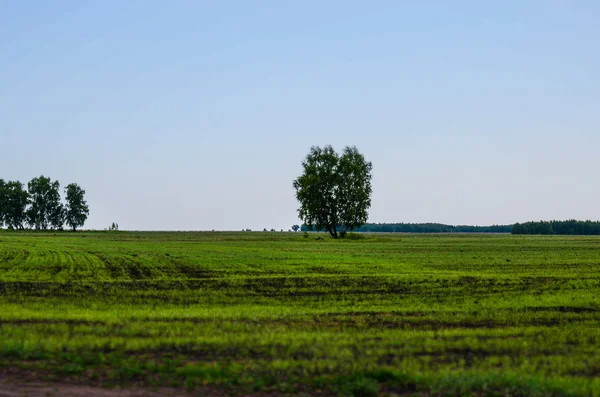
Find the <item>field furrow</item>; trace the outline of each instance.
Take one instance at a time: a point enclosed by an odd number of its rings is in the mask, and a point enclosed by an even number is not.
[[[2,233],[0,247],[0,371],[34,371],[49,378],[103,385],[167,386],[190,390],[202,386],[251,391],[315,392],[358,395],[364,382],[387,394],[463,395],[463,389],[478,395],[599,396],[600,382],[600,238],[462,235],[458,236],[367,235],[365,239],[353,241],[307,238],[291,233],[118,233]]]

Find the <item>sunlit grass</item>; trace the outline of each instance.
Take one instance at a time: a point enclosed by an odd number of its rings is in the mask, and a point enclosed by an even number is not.
[[[344,241],[305,239],[301,234],[281,233],[0,233],[0,363],[40,371],[48,376],[104,384],[166,384],[188,388],[203,384],[240,388],[289,391],[326,390],[344,395],[423,392],[442,395],[460,395],[472,390],[483,395],[600,395],[600,238],[591,237],[367,235],[365,239]]]

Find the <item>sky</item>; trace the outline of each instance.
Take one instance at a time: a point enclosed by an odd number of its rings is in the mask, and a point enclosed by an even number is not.
[[[49,2],[0,0],[0,179],[27,181],[41,174],[59,180],[63,187],[74,181],[86,190],[91,213],[85,228],[102,229],[115,222],[127,230],[196,230],[287,229],[299,222],[292,183],[302,172],[301,163],[312,145],[356,146],[373,165],[373,192],[370,222],[433,222],[482,225],[569,218],[600,220],[600,50],[600,2],[593,0],[420,1],[284,0],[262,1],[57,0]]]

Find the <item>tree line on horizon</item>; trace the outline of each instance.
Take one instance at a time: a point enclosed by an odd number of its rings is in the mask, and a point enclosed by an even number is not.
[[[561,221],[554,220],[550,221],[534,221],[522,223],[517,223],[512,226],[512,234],[525,234],[548,235],[600,235],[600,221],[590,221],[592,220],[580,221],[572,219],[571,220]]]
[[[447,225],[439,223],[367,223],[368,213],[371,204],[372,184],[372,163],[367,161],[355,146],[345,147],[341,153],[337,153],[330,144],[323,147],[313,146],[302,162],[303,172],[293,183],[300,206],[297,211],[303,223],[300,227],[294,225],[292,230],[328,232],[334,238],[344,238],[348,232],[421,233],[487,233],[557,235],[600,235],[600,221],[578,221],[577,220],[528,222],[509,225],[476,226],[468,225]]]
[[[461,225],[449,225],[438,223],[367,223],[355,229],[356,232],[370,232],[393,233],[502,233],[509,234],[512,230],[512,225],[499,225],[483,226]],[[315,231],[315,227],[311,228],[304,223],[301,227],[301,231]]]
[[[449,225],[438,223],[368,223],[356,229],[357,232],[408,233],[484,233],[546,235],[600,235],[600,221],[580,221],[572,219],[564,221],[536,221],[506,225],[477,226],[471,225]],[[317,230],[304,224],[300,226],[300,231],[315,231]]]
[[[66,224],[74,231],[79,227],[83,226],[89,214],[89,208],[85,199],[85,191],[77,183],[71,183],[65,187],[65,202],[61,201],[60,183],[42,175],[28,182],[27,187],[20,181],[5,181],[0,178],[0,228],[5,226],[13,230],[23,230],[27,228],[38,230],[62,230]]]

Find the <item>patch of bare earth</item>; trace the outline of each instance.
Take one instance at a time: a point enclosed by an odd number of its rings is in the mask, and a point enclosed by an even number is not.
[[[136,388],[116,389],[104,388],[95,386],[77,385],[54,383],[28,383],[16,382],[4,379],[0,379],[0,397],[102,397],[146,397],[177,396],[186,397],[203,395],[208,396],[224,396],[220,393],[211,393],[211,391],[191,393],[175,389],[161,388],[154,390]]]
[[[95,385],[90,385],[60,382],[34,380],[8,376],[0,371],[0,397],[196,397],[200,396],[213,397],[229,397],[233,395],[237,397],[308,397],[311,393],[286,394],[275,392],[243,392],[237,393],[233,390],[226,391],[215,388],[204,386],[197,387],[194,391],[189,392],[184,389],[162,387],[158,388],[148,388],[132,385],[122,388],[106,388]],[[321,397],[330,397],[329,393],[316,393]]]
[[[254,391],[229,389],[225,390],[217,387],[196,385],[194,391],[188,391],[184,388],[162,387],[152,388],[138,385],[134,383],[121,387],[103,387],[99,384],[87,384],[81,381],[73,381],[68,379],[58,380],[48,380],[47,373],[26,371],[15,367],[0,368],[0,397],[196,397],[200,396],[213,397],[303,397],[313,396],[324,397],[332,397],[331,393],[320,391],[315,392],[305,391],[293,393],[284,393],[273,391]]]

